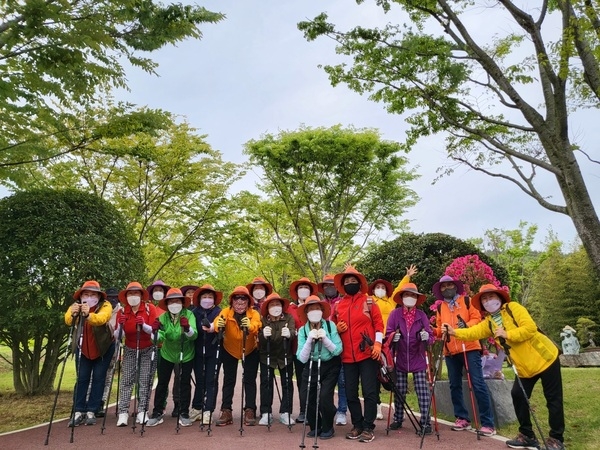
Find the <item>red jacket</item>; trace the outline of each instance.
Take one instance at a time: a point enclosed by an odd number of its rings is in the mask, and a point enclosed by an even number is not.
[[[117,324],[119,324],[119,318],[125,314],[126,320],[123,327],[123,334],[125,337],[125,345],[130,348],[136,349],[137,334],[136,323],[136,313],[134,313],[130,305],[126,305],[117,313]],[[160,311],[152,304],[148,302],[145,302],[140,305],[137,314],[142,316],[145,324],[152,326]],[[141,329],[139,347],[140,349],[150,347],[152,344],[150,335],[142,330]]]
[[[364,345],[364,350],[360,351],[360,345],[363,340],[362,333],[365,332],[374,343],[377,333],[381,333],[382,337],[384,330],[383,319],[379,308],[373,301],[369,307],[367,300],[367,296],[363,293],[359,293],[353,296],[346,295],[338,302],[334,306],[332,314],[332,321],[336,324],[343,320],[348,326],[348,330],[340,334],[343,346],[342,355],[342,362],[347,363],[359,362],[371,357],[371,347]]]

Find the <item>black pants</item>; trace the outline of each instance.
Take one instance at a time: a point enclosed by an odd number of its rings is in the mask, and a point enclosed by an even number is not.
[[[536,382],[541,379],[543,391],[545,397],[549,415],[550,437],[554,438],[562,442],[565,425],[564,418],[562,381],[559,358],[557,358],[546,370],[535,376],[530,378],[521,378],[524,389],[527,394],[527,398],[530,398]],[[533,437],[534,433],[531,420],[529,407],[522,390],[517,381],[515,380],[511,392],[515,413],[520,425],[519,430],[521,433],[529,437]],[[543,435],[538,437],[543,440]]]
[[[294,354],[293,359],[294,371],[296,375],[296,384],[298,389],[299,395],[300,410],[300,414],[306,413],[306,397],[302,395],[301,383],[302,377],[303,372],[306,364],[302,363]]]
[[[268,368],[266,364],[260,363],[260,414],[273,413],[272,409],[274,384],[275,368]],[[291,414],[292,408],[294,391],[292,378],[293,372],[293,364],[290,362],[286,368],[279,368],[281,384],[281,394],[282,396],[280,404],[279,412],[282,413],[286,412]]]
[[[256,403],[257,385],[256,381],[259,363],[259,351],[256,349],[245,357],[243,372],[244,396],[244,402],[243,409],[249,408],[256,411]],[[232,410],[232,403],[234,391],[236,383],[238,364],[239,360],[231,355],[230,355],[224,348],[220,355],[223,372],[223,378],[222,401],[221,410],[225,409]]]
[[[369,358],[356,363],[343,363],[345,376],[347,401],[351,416],[351,420],[354,427],[360,430],[368,429],[372,431],[375,427],[374,422],[376,418],[378,394],[377,389],[377,378],[379,367],[379,362]],[[362,389],[362,393],[364,400],[364,417],[359,397],[359,380]]]
[[[162,358],[158,367],[158,382],[155,393],[153,413],[163,413],[166,404],[168,393],[168,387],[171,376],[176,366],[181,366],[181,374],[179,388],[179,413],[188,415],[191,396],[191,374],[193,366],[193,360],[179,364],[174,363]]]
[[[307,400],[306,419],[311,430],[330,431],[334,425],[334,420],[337,410],[334,401],[334,393],[341,368],[341,360],[339,355],[327,361],[321,361],[320,370],[318,361],[308,362],[305,366],[301,379],[302,396]],[[319,381],[321,385],[320,389],[318,417],[316,408],[317,400],[317,385]],[[310,373],[310,387],[308,381],[309,375]]]
[[[215,377],[217,362],[216,355],[207,356],[197,352],[194,360],[194,371],[196,382],[196,386],[192,403],[192,407],[197,410],[206,411],[215,411],[216,396],[218,389],[218,377]]]

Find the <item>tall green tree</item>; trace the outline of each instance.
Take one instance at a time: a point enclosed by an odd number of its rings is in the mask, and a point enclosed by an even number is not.
[[[0,165],[9,165],[50,158],[59,152],[54,148],[40,145],[38,140],[70,133],[71,128],[65,125],[69,114],[60,112],[95,102],[98,94],[114,87],[126,87],[125,62],[153,74],[158,65],[148,57],[149,53],[188,38],[201,38],[200,25],[221,21],[224,16],[201,7],[174,3],[164,5],[153,0],[28,0],[0,2],[0,125]]]
[[[73,190],[56,191],[50,190],[35,190],[28,192],[21,192],[0,201],[0,288],[3,294],[0,298],[0,340],[11,349],[14,388],[18,394],[38,394],[50,392],[64,351],[68,330],[64,322],[64,315],[73,300],[72,296],[85,280],[96,279],[103,287],[122,286],[134,279],[143,281],[145,271],[143,254],[123,216],[110,204],[93,195]]]
[[[600,222],[582,172],[582,165],[599,163],[592,147],[576,141],[570,128],[576,111],[585,110],[589,120],[585,123],[577,120],[577,135],[583,135],[599,121],[594,110],[600,106],[600,6],[595,2],[585,0],[526,2],[503,0],[494,3],[460,0],[375,0],[386,11],[398,8],[409,19],[403,24],[390,23],[381,28],[356,27],[348,31],[338,30],[325,13],[298,25],[309,41],[325,35],[338,43],[337,52],[352,58],[352,63],[324,66],[333,85],[345,84],[351,89],[385,105],[390,114],[410,113],[406,147],[411,149],[421,137],[441,132],[446,138],[446,148],[449,158],[480,172],[512,182],[544,208],[570,217],[597,271],[600,276]],[[546,180],[553,180],[562,197],[551,197]],[[486,31],[481,28],[482,8],[485,8]]]
[[[315,128],[303,127],[298,130],[280,132],[277,136],[269,134],[245,144],[245,151],[249,156],[251,165],[260,169],[261,181],[257,187],[268,197],[249,206],[250,217],[263,223],[270,228],[276,239],[291,255],[297,272],[319,281],[333,267],[342,266],[344,262],[354,259],[367,242],[383,229],[397,231],[405,225],[399,218],[407,208],[415,204],[417,197],[407,184],[417,177],[412,170],[406,168],[407,160],[401,153],[401,146],[395,142],[383,141],[376,130],[347,128],[336,126],[329,128]]]

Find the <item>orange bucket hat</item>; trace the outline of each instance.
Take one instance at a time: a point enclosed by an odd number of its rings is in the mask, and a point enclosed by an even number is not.
[[[391,296],[393,292],[393,288],[392,284],[388,281],[383,279],[377,279],[370,284],[368,288],[368,295],[374,295],[373,291],[375,286],[380,283],[384,285],[386,290],[386,295],[387,297]]]
[[[409,292],[417,294],[417,302],[415,306],[416,307],[424,303],[427,298],[425,294],[419,292],[415,284],[413,283],[407,283],[402,286],[402,288],[394,295],[393,299],[396,303],[403,306],[402,294],[405,292]]]
[[[305,311],[309,305],[319,304],[323,312],[322,318],[326,320],[330,317],[331,313],[331,307],[329,302],[321,300],[317,295],[310,295],[300,307],[299,305],[297,312],[300,320],[304,325],[308,320],[307,315]]]
[[[303,277],[291,283],[289,290],[290,295],[294,300],[298,300],[297,289],[299,285],[305,284],[309,286],[311,291],[311,295],[316,294],[318,290],[318,286],[316,284],[306,277]]]
[[[481,302],[481,296],[486,293],[495,293],[499,295],[503,301],[502,304],[511,302],[510,296],[508,292],[499,288],[492,284],[485,284],[480,287],[478,294],[474,295],[471,301],[472,305],[480,311],[485,312]]]
[[[157,306],[164,311],[168,311],[167,305],[167,301],[173,299],[182,299],[183,307],[185,309],[189,307],[191,303],[191,300],[183,295],[180,289],[176,288],[172,288],[168,290],[168,291],[165,297],[161,300],[159,302]]]
[[[243,286],[236,286],[232,292],[229,296],[229,303],[231,306],[233,297],[239,295],[243,295],[249,298],[249,307],[252,307],[254,304],[254,300],[252,296],[251,296],[247,287]]]
[[[359,272],[351,265],[347,265],[343,272],[336,274],[334,278],[335,288],[341,293],[345,293],[343,286],[343,282],[344,278],[351,275],[356,277],[360,283],[360,292],[367,294],[368,290],[368,284],[366,279],[364,275]]]
[[[141,291],[142,297],[142,301],[148,301],[149,297],[147,290],[143,288],[139,282],[130,282],[125,289],[119,292],[118,297],[119,301],[124,305],[128,304],[126,300],[128,290],[129,291]]]
[[[324,295],[325,295],[324,288],[326,283],[327,284],[335,284],[334,281],[334,275],[330,274],[328,274],[324,276],[323,281],[317,284],[318,292],[319,292]]]
[[[277,300],[282,303],[282,313],[286,313],[289,306],[289,300],[281,297],[276,292],[272,292],[260,305],[261,311],[261,316],[266,317],[268,313],[268,306],[272,301]]]
[[[214,302],[215,306],[219,304],[222,300],[223,296],[223,292],[215,290],[213,286],[209,284],[205,284],[196,289],[194,293],[192,301],[194,306],[198,307],[200,302],[199,300],[201,294],[208,291],[213,293],[215,301]]]
[[[98,282],[94,280],[91,280],[84,282],[80,289],[79,289],[74,293],[73,298],[76,300],[80,300],[81,295],[84,290],[101,293],[100,294],[103,299],[106,299],[106,293],[102,291]]]
[[[265,297],[269,295],[273,292],[273,288],[271,284],[267,282],[264,278],[260,277],[255,277],[252,282],[248,284],[245,286],[250,294],[253,290],[255,286],[260,285],[264,285],[265,287]]]

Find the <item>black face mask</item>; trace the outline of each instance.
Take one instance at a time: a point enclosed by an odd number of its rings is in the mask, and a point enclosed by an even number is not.
[[[330,298],[335,297],[336,297],[338,293],[336,288],[333,286],[329,286],[324,288],[324,292],[325,296]]]
[[[344,291],[349,295],[353,295],[357,294],[360,290],[360,283],[351,283],[344,285]]]
[[[450,300],[453,299],[456,294],[456,288],[449,288],[442,291],[442,296],[446,299]]]

